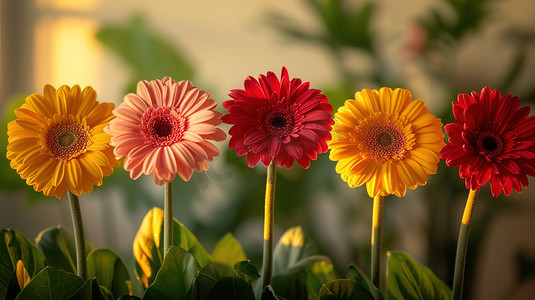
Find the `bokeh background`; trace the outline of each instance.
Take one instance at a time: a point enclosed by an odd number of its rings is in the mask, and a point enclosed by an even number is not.
[[[189,79],[197,86],[210,92],[219,103],[227,100],[229,89],[242,88],[244,77],[272,71],[279,74],[282,66],[286,66],[292,76],[311,82],[312,87],[322,89],[335,109],[359,89],[386,86],[408,88],[446,123],[452,122],[451,105],[457,94],[480,90],[486,85],[520,97],[525,106],[535,104],[535,3],[531,0],[318,0],[258,1],[236,0],[219,1],[123,0],[0,0],[0,99],[3,130],[0,141],[0,228],[14,228],[33,240],[41,230],[53,226],[72,227],[67,201],[47,198],[25,185],[5,159],[6,125],[26,95],[41,91],[44,84],[93,86],[100,100],[119,104],[139,79],[154,79],[169,75],[176,80]],[[371,205],[364,188],[349,189],[334,171],[334,164],[325,153],[308,170],[279,168],[275,206],[276,236],[291,226],[300,225],[317,243],[322,253],[330,256],[341,278],[351,262],[368,271]],[[531,299],[535,293],[535,203],[533,186],[510,196],[491,197],[487,185],[480,195],[470,238],[465,293],[468,299]],[[205,173],[194,175],[191,182],[174,182],[174,215],[194,233],[209,251],[226,232],[233,232],[255,265],[260,266],[265,169],[262,165],[252,169],[223,143],[218,144],[222,152]],[[405,250],[418,261],[427,265],[451,286],[457,234],[467,192],[457,173],[440,162],[438,173],[430,177],[428,184],[408,193],[405,198],[389,197],[385,200],[384,250]],[[133,266],[131,248],[134,235],[145,213],[153,206],[162,206],[163,189],[155,186],[150,177],[132,181],[124,170],[118,170],[91,194],[80,197],[87,239],[97,248],[111,248],[118,252],[128,266]]]

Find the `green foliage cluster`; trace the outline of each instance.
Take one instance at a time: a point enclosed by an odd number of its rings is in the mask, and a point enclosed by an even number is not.
[[[367,299],[372,300],[393,299],[449,299],[452,291],[426,267],[417,263],[406,254],[399,252],[391,253],[388,260],[386,296],[373,284],[362,270],[351,263],[345,278],[338,278],[329,257],[321,255],[311,239],[298,227],[289,228],[275,247],[272,284],[262,289],[260,272],[247,258],[239,242],[230,233],[223,236],[210,255],[188,228],[174,219],[174,233],[177,238],[164,257],[163,249],[155,246],[160,242],[146,241],[154,253],[150,262],[151,274],[148,287],[143,292],[142,299],[170,299],[201,300],[232,299],[236,300],[291,299],[321,300],[334,299]],[[39,234],[35,245],[17,231],[10,229],[0,230],[0,297],[7,299],[52,299],[56,300],[79,299],[141,299],[132,295],[132,283],[126,266],[114,251],[107,249],[93,249],[90,243],[86,241],[89,252],[87,256],[88,274],[89,279],[85,281],[76,275],[74,240],[70,231],[59,227],[45,230]],[[31,280],[21,287],[20,281],[21,276],[17,271],[17,263],[20,259]],[[137,260],[135,266],[137,278],[142,271]]]
[[[264,175],[246,166],[244,160],[230,150],[222,156],[235,182],[241,182],[239,188],[225,186],[232,203],[220,213],[222,219],[210,227],[187,219],[199,237],[222,236],[210,255],[192,233],[176,221],[174,229],[175,243],[164,260],[161,248],[153,248],[160,260],[150,261],[154,272],[142,297],[148,299],[430,299],[450,299],[451,291],[430,269],[417,263],[404,253],[394,252],[389,255],[385,296],[371,283],[366,274],[355,265],[350,265],[345,278],[336,275],[341,273],[334,260],[320,254],[329,249],[326,245],[315,246],[307,236],[302,246],[277,245],[274,256],[274,268],[272,285],[262,290],[260,274],[254,263],[258,252],[246,256],[239,242],[231,235],[225,235],[246,218],[261,213]],[[87,243],[89,280],[85,281],[76,276],[75,255],[72,233],[62,228],[53,228],[41,232],[35,245],[17,231],[9,229],[0,231],[0,298],[11,299],[140,299],[130,295],[132,280],[126,266],[115,252],[108,249],[95,249]],[[304,0],[320,24],[321,31],[312,31],[284,14],[274,13],[268,16],[268,24],[293,39],[326,48],[339,74],[339,82],[324,90],[335,109],[363,83],[396,87],[406,84],[403,78],[392,78],[388,72],[389,68],[378,50],[376,37],[373,33],[373,22],[379,9],[377,2],[368,1],[355,5],[343,0]],[[132,76],[124,91],[133,91],[138,80],[168,77],[194,80],[194,68],[184,54],[164,38],[153,32],[141,18],[134,18],[128,24],[104,26],[96,38],[129,67]],[[453,82],[454,75],[451,69],[435,63],[432,57],[449,55],[471,34],[476,34],[491,14],[488,4],[497,0],[440,0],[444,10],[433,10],[417,24],[426,34],[425,43],[418,54],[427,67],[430,76],[437,76],[446,87],[448,96],[440,101],[449,103],[458,91]],[[296,221],[305,227],[313,227],[301,215],[307,202],[321,187],[333,192],[335,188],[334,164],[321,155],[309,170],[291,169],[277,179],[277,199],[291,199],[291,201],[277,200],[276,213],[278,226],[286,228]],[[428,229],[430,254],[429,260],[437,265],[451,265],[451,244],[457,241],[440,230],[446,226],[434,223],[436,214],[444,214],[444,209],[460,190],[457,175],[442,168],[426,190],[433,190],[435,200],[428,205],[431,223]],[[141,185],[133,184],[126,172],[118,169],[101,188],[119,187],[129,208],[152,206],[156,201]],[[509,37],[517,48],[513,62],[497,88],[508,90],[517,81],[524,68],[534,36],[515,32]],[[8,136],[0,140],[0,189],[11,192],[24,192],[30,200],[42,199],[42,195],[31,190],[10,167],[5,155]],[[193,201],[209,183],[225,180],[231,175],[210,170],[207,174],[196,174],[193,181],[200,184],[172,183],[186,201]],[[347,50],[367,55],[374,65],[373,73],[364,75],[348,67],[343,53]],[[16,277],[16,263],[21,260],[32,281],[22,289]],[[13,119],[13,108],[21,106],[22,98],[14,97],[7,108],[2,125]],[[480,227],[489,223],[494,212],[504,207],[498,202],[484,213]],[[476,253],[482,231],[475,227],[471,243],[472,253]],[[535,99],[535,87],[520,96],[527,101]],[[386,232],[386,245],[396,234]],[[451,275],[451,269],[440,273],[441,278]],[[352,249],[354,253],[365,253],[368,249]],[[184,212],[189,210],[189,202],[182,203]],[[365,254],[355,260],[367,261]],[[135,272],[141,272],[139,265],[134,265]],[[442,113],[443,121],[452,117]]]

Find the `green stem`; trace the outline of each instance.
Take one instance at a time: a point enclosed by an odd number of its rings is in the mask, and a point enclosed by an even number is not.
[[[68,196],[70,205],[72,221],[74,234],[76,255],[77,267],[77,273],[84,281],[87,280],[87,269],[86,256],[85,241],[83,225],[82,217],[79,202],[78,196],[75,195],[68,191]]]
[[[380,288],[381,282],[381,265],[382,243],[382,228],[383,210],[384,198],[378,194],[373,201],[372,227],[371,248],[371,280],[374,285],[378,288]]]
[[[164,200],[164,217],[163,222],[164,228],[163,226],[164,236],[164,259],[169,249],[173,244],[173,224],[172,191],[172,183],[166,181],[165,185]]]
[[[453,288],[452,299],[457,300],[462,299],[462,292],[463,286],[465,265],[467,249],[470,227],[471,222],[473,213],[478,196],[479,190],[474,190],[470,189],[462,219],[462,223],[460,229],[458,240],[454,273]]]
[[[273,233],[274,211],[274,202],[276,178],[276,165],[274,161],[271,161],[270,165],[268,166],[266,183],[265,202],[264,227],[264,237],[263,260],[263,288],[271,284],[272,276],[273,254]]]

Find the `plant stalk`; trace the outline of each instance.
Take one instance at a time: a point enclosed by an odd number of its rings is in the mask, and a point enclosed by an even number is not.
[[[371,281],[376,287],[380,289],[381,281],[381,271],[382,237],[383,210],[384,200],[383,196],[377,195],[373,200],[372,226],[371,243]]]
[[[87,280],[87,267],[86,256],[85,241],[83,225],[82,217],[79,202],[78,196],[74,195],[72,192],[68,191],[68,196],[70,207],[73,226],[74,237],[75,241],[75,246],[77,266],[77,275],[83,279],[84,281]]]
[[[164,194],[164,217],[163,221],[164,249],[163,247],[164,255],[164,259],[169,249],[173,244],[173,217],[172,182],[166,182],[164,189],[165,189]]]
[[[271,162],[267,169],[266,189],[265,196],[264,232],[263,262],[263,288],[271,284],[273,263],[273,233],[274,211],[274,202],[276,178],[276,165],[274,161]]]
[[[458,240],[456,255],[454,275],[452,297],[452,299],[457,300],[462,299],[462,293],[466,258],[467,248],[470,229],[472,218],[473,213],[479,192],[479,190],[474,190],[470,189],[462,219],[462,223],[460,229]]]

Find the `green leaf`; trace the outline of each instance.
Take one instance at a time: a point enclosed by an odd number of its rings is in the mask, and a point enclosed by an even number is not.
[[[273,265],[273,275],[284,274],[294,268],[302,259],[319,254],[317,248],[312,242],[304,233],[301,227],[297,226],[289,229],[282,235],[274,250]]]
[[[260,278],[260,275],[257,269],[250,261],[251,260],[247,260],[245,261],[241,261],[236,263],[233,268],[236,273],[237,276],[247,280],[245,277],[249,278],[250,282],[254,281]]]
[[[18,295],[16,299],[19,300],[27,299],[38,300],[57,300],[70,299],[71,297],[85,283],[82,279],[74,274],[50,267],[46,267],[33,278],[30,282]]]
[[[387,271],[387,299],[427,299],[446,300],[451,299],[451,289],[435,275],[430,269],[423,265],[417,263],[407,254],[400,252],[393,252],[388,254]]]
[[[237,262],[246,260],[247,258],[239,242],[231,233],[227,233],[226,235],[222,237],[215,247],[211,257],[212,261],[227,265],[231,267]]]
[[[226,277],[216,283],[212,289],[206,300],[245,300],[256,299],[251,285],[244,280],[240,278]]]
[[[325,256],[317,255],[318,252],[316,247],[312,242],[304,233],[301,227],[293,227],[286,231],[280,239],[274,251],[273,280],[273,289],[279,295],[289,299],[316,299],[321,287],[326,283],[335,279],[334,268],[329,258]]]
[[[165,258],[163,264],[156,277],[153,284],[145,291],[144,299],[148,300],[153,299],[175,299],[179,300],[194,299],[194,285],[197,274],[201,268],[195,259],[192,254],[179,247],[171,246]]]
[[[384,298],[383,297],[381,291],[375,286],[362,270],[361,270],[357,267],[352,264],[349,266],[349,270],[346,278],[355,282],[367,290],[372,295],[375,300],[379,300]]]
[[[112,25],[102,27],[97,33],[96,37],[102,44],[115,53],[130,67],[133,75],[132,81],[130,85],[134,85],[138,81],[144,79],[152,79],[161,78],[165,76],[170,76],[177,81],[185,79],[191,80],[193,76],[193,69],[190,63],[178,49],[166,39],[156,34],[146,23],[141,17],[137,16],[132,18],[126,25]]]
[[[115,298],[120,296],[129,294],[130,291],[127,282],[131,280],[127,269],[122,261],[116,253],[109,249],[97,249],[88,254],[87,262],[88,277],[96,277],[100,285],[104,286]]]
[[[114,298],[110,291],[106,289],[101,287],[95,278],[91,278],[85,282],[69,299],[76,300],[113,300]]]
[[[272,286],[277,296],[281,296],[287,299],[309,299],[308,297],[309,295],[305,280],[304,281],[303,276],[298,276],[294,274],[287,275],[287,274],[277,275],[272,277]]]
[[[145,289],[152,284],[162,264],[163,252],[163,210],[157,208],[153,208],[146,214],[134,239],[134,243],[135,271],[136,276]],[[209,255],[193,234],[183,225],[174,218],[173,246],[178,246],[191,253],[202,268],[210,262]]]
[[[53,228],[46,229],[39,233],[38,237],[36,239],[37,246],[43,253],[46,259],[46,264],[55,268],[76,274],[76,252],[73,233],[69,230],[61,227]],[[90,243],[86,239],[86,253],[90,253],[93,249]]]
[[[17,231],[10,229],[5,229],[0,231],[0,298],[3,299],[6,294],[14,273],[15,273],[17,262],[21,260],[31,279],[40,271],[44,268],[44,264],[45,258],[38,248],[33,245],[27,238]]]
[[[221,280],[225,277],[229,277],[233,276],[233,272],[232,268],[226,265],[218,263],[211,262],[206,266],[199,272],[195,282],[196,295],[196,299],[202,300],[206,299],[217,282]]]
[[[319,300],[354,300],[356,299],[361,300],[374,300],[373,296],[369,293],[367,289],[361,286],[355,282],[351,280],[347,279],[339,279],[330,282],[323,286],[320,291]]]
[[[319,261],[315,261],[304,269],[305,282],[308,290],[309,299],[318,299],[319,292],[323,286],[325,284],[336,279],[334,272],[334,266],[330,261],[326,260]]]

